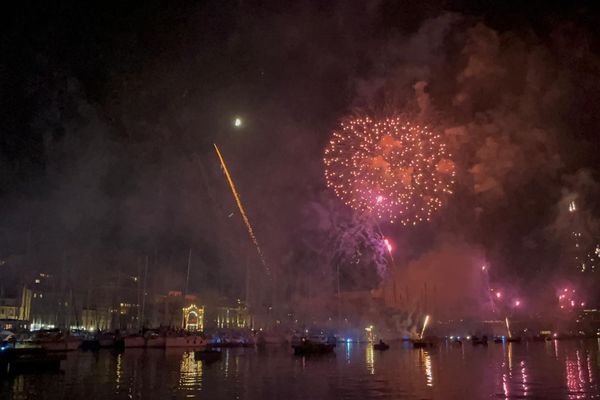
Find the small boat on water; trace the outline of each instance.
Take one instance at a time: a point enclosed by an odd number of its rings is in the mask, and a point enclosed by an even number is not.
[[[123,337],[124,348],[141,348],[145,347],[145,338],[141,335],[138,334],[134,335],[130,335]]]
[[[480,338],[477,336],[473,336],[472,339],[472,345],[476,346],[477,345],[482,345],[487,346],[488,344],[488,338],[487,336],[483,336]]]
[[[194,358],[196,361],[200,360],[208,362],[221,360],[222,356],[222,352],[218,350],[210,348],[208,349],[198,350],[194,352]]]
[[[308,338],[303,338],[298,342],[294,343],[292,346],[294,350],[294,354],[297,355],[325,354],[330,354],[334,352],[335,344],[328,341],[326,337],[322,336],[312,336]]]
[[[81,345],[82,340],[78,337],[65,334],[59,330],[49,330],[36,332],[32,339],[32,343],[40,346],[49,351],[73,351],[78,349]]]
[[[160,333],[152,331],[148,331],[145,335],[145,347],[150,348],[165,348],[166,344],[166,340],[165,336],[160,334]]]
[[[209,341],[211,346],[215,348],[237,348],[242,347],[246,348],[255,346],[254,340],[250,337],[246,337],[243,335],[220,334],[212,337]]]
[[[374,344],[373,347],[374,350],[378,350],[383,351],[388,350],[390,346],[382,341],[381,339],[379,342],[379,343]]]
[[[98,341],[101,348],[107,348],[114,347],[116,343],[116,342],[120,337],[119,333],[101,332],[96,337]]]
[[[42,348],[29,348],[21,349],[4,347],[0,352],[0,375],[5,374],[12,374],[34,372],[58,372],[60,369],[60,362],[66,358],[66,355],[52,354],[48,354],[46,350]]]

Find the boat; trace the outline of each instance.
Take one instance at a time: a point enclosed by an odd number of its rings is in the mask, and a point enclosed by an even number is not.
[[[131,335],[123,337],[124,348],[141,348],[145,347],[145,339],[143,336],[139,335]]]
[[[97,335],[97,337],[98,341],[101,348],[107,348],[114,347],[115,345],[116,339],[116,335],[111,333],[101,333]]]
[[[388,350],[390,346],[382,341],[381,339],[379,342],[379,343],[374,344],[373,347],[374,350],[379,350],[383,351]]]
[[[58,372],[60,369],[61,361],[65,359],[66,355],[48,354],[46,350],[38,347],[39,348],[28,348],[24,349],[10,348],[3,348],[0,352],[0,375],[5,373],[12,374],[32,372]]]
[[[196,361],[200,360],[208,362],[221,360],[222,356],[222,355],[221,351],[211,348],[208,349],[198,350],[194,352],[194,358]]]
[[[477,336],[473,336],[472,339],[472,345],[476,346],[477,345],[482,345],[487,346],[488,342],[488,340],[487,336],[484,336],[480,338]]]
[[[181,335],[177,336],[166,336],[165,347],[168,348],[196,348],[205,347],[210,343],[206,339],[199,335]]]
[[[296,343],[292,345],[295,355],[325,354],[329,354],[333,353],[335,346],[333,343],[329,343],[325,337],[321,336],[312,336],[308,338],[302,338],[300,343]]]
[[[224,336],[222,337],[215,337],[210,340],[212,347],[230,348],[249,347],[254,347],[254,342],[242,336]]]
[[[77,337],[63,334],[60,330],[50,330],[48,331],[41,331],[37,332],[32,340],[32,343],[40,346],[48,351],[73,351],[78,349],[81,344],[81,339]]]
[[[165,336],[158,334],[160,333],[154,332],[147,332],[145,336],[145,347],[150,348],[164,348],[166,345],[166,340]]]

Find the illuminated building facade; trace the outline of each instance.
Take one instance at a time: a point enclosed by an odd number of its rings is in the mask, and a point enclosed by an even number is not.
[[[189,331],[204,331],[204,306],[196,306],[195,304],[191,304],[191,305],[182,309],[182,329]]]
[[[12,297],[0,297],[0,330],[17,330],[28,329],[29,325],[31,307],[32,291],[24,286],[21,290],[20,295]]]
[[[215,314],[213,318],[217,328],[224,329],[231,329],[235,328],[242,329],[249,329],[253,328],[253,321],[246,307],[240,305],[236,307],[217,307],[215,310]]]

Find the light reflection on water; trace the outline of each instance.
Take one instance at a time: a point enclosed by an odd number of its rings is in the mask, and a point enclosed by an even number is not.
[[[213,399],[381,399],[410,398],[427,399],[537,398],[550,399],[577,399],[600,398],[600,390],[597,383],[600,366],[599,341],[593,340],[532,343],[491,344],[487,347],[465,344],[459,347],[444,345],[430,349],[412,349],[410,345],[392,341],[390,350],[381,352],[362,344],[339,344],[334,357],[295,357],[289,347],[270,347],[265,350],[249,349],[225,349],[222,360],[210,363],[195,360],[192,352],[153,349],[146,351],[136,349],[117,354],[105,350],[95,353],[71,353],[63,364],[63,373],[0,377],[0,398],[10,400],[39,399],[184,399],[188,398]]]
[[[366,346],[366,366],[370,374],[373,375],[375,372],[374,350],[374,349],[371,343]]]
[[[191,398],[196,397],[197,393],[202,390],[202,383],[203,365],[201,360],[196,361],[193,352],[184,352],[182,356],[180,369],[179,382],[179,390],[186,390],[190,392],[185,396]]]
[[[431,359],[429,352],[423,349],[420,349],[423,355],[425,372],[427,385],[428,387],[432,387],[433,385],[432,362]]]

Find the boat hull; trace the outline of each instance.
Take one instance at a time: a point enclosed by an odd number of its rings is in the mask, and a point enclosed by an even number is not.
[[[52,352],[57,351],[73,351],[78,349],[81,345],[81,341],[77,340],[59,340],[55,341],[48,341],[38,342],[44,350]]]
[[[200,336],[181,336],[179,337],[166,337],[165,346],[167,348],[197,348],[204,347],[208,345],[208,341]]]
[[[166,338],[164,337],[151,337],[153,338],[148,338],[146,341],[146,347],[149,348],[164,348],[166,344]]]
[[[334,352],[334,345],[330,344],[318,343],[304,343],[300,345],[293,346],[295,355],[302,355],[323,354],[330,354]]]
[[[140,337],[134,336],[136,337],[127,337],[123,338],[124,346],[126,348],[141,348],[145,347],[145,340],[143,337],[139,336]]]

